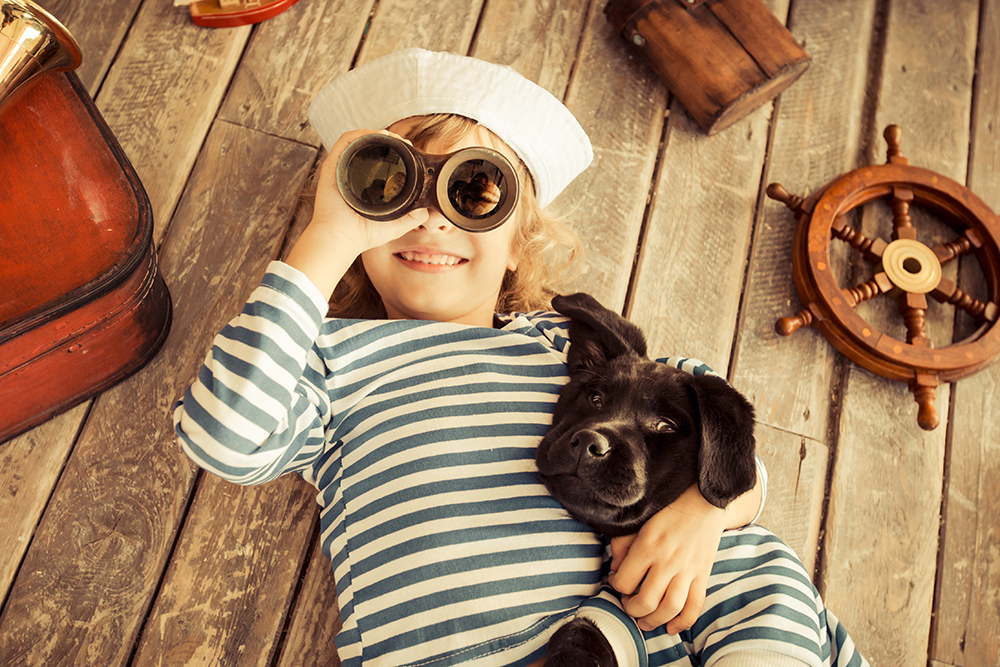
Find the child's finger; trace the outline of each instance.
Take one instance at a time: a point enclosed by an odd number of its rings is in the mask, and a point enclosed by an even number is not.
[[[609,576],[609,582],[614,589],[623,594],[630,595],[636,591],[649,570],[650,564],[648,560],[641,559],[636,552],[630,550],[627,558],[624,558],[615,571],[613,575]]]
[[[611,539],[610,544],[612,555],[612,561],[610,566],[611,572],[616,572],[629,553],[632,544],[638,536],[635,534],[615,537]]]
[[[652,630],[666,623],[680,614],[688,602],[691,582],[671,572],[669,576],[659,580],[647,578],[639,592],[625,609],[629,614],[638,619],[639,627],[644,630]]]
[[[686,604],[680,613],[672,619],[667,622],[667,630],[668,634],[677,634],[692,627],[700,616],[705,600],[705,585],[697,580],[695,580],[691,587]]]

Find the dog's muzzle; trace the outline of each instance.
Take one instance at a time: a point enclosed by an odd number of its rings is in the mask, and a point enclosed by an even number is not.
[[[611,450],[611,444],[608,438],[600,432],[588,429],[584,429],[575,433],[570,443],[571,449],[576,450],[578,463],[585,458],[597,459],[601,459],[607,456]]]

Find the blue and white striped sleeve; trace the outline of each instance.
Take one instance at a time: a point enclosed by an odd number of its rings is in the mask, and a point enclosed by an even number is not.
[[[275,478],[282,473],[303,468],[323,451],[325,422],[329,420],[330,402],[323,388],[309,382],[307,377],[323,377],[324,373],[304,373],[307,363],[316,366],[323,364],[312,351],[327,304],[318,290],[303,274],[283,263],[273,262],[241,312],[217,335],[197,378],[173,409],[175,429],[181,449],[199,466],[237,484],[258,484]]]

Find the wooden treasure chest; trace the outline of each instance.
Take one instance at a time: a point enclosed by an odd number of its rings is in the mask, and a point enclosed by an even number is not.
[[[710,135],[722,130],[773,98],[790,85],[808,68],[810,57],[762,0],[609,0],[604,10],[611,25],[658,75],[701,127]]]
[[[170,297],[156,264],[150,204],[141,183],[80,80],[73,73],[51,72],[42,75],[4,107],[0,120],[0,260],[0,443],[99,393],[138,370],[154,355],[167,336],[171,314]]]

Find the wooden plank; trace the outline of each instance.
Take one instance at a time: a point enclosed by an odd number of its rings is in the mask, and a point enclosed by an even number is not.
[[[316,520],[315,495],[301,480],[291,478],[261,487],[240,488],[204,474],[185,520],[184,529],[142,638],[134,664],[152,664],[164,655],[176,656],[182,663],[267,664],[277,649],[277,644]],[[215,125],[192,177],[193,184],[178,209],[174,224],[184,231],[182,246],[199,235],[212,244],[222,244],[229,229],[216,224],[223,219],[248,228],[261,227],[254,251],[256,262],[233,273],[207,264],[198,268],[202,279],[218,284],[224,276],[235,276],[243,297],[233,304],[230,291],[194,296],[190,307],[218,313],[194,324],[201,344],[188,349],[188,361],[196,372],[216,332],[236,314],[264,268],[264,261],[276,252],[302,182],[315,159],[315,149],[220,121]],[[179,395],[194,376],[194,372],[179,376]],[[260,197],[269,198],[263,206]]]
[[[140,10],[123,48],[110,71],[97,99],[98,107],[138,173],[151,202],[155,226],[154,237],[158,244],[164,233],[250,33],[250,26],[228,29],[205,29],[193,24],[188,13],[165,2],[146,2]]]
[[[941,543],[930,657],[946,665],[1000,665],[1000,558],[1000,533],[996,517],[1000,515],[1000,422],[1000,366],[995,365],[954,385],[948,475],[945,490]],[[1000,5],[986,1],[981,7],[972,121],[972,140],[968,186],[995,210],[1000,210],[1000,187],[995,176],[1000,170]],[[964,263],[959,285],[975,285],[976,261]],[[970,334],[967,325],[955,337]]]
[[[520,0],[490,0],[485,7],[479,30],[471,55],[509,66],[547,90],[559,99],[564,97],[587,15],[589,0],[537,0],[531,3]]]
[[[48,499],[58,480],[64,464],[70,452],[81,423],[90,407],[89,401],[3,444],[0,448],[0,600],[5,596],[13,581],[21,560],[28,548],[35,528],[43,513]]]
[[[96,94],[114,59],[122,42],[125,38],[142,0],[89,0],[85,3],[74,0],[41,0],[38,4],[58,19],[79,43],[82,55],[82,62],[76,73],[92,96]]]
[[[780,97],[765,182],[780,181],[793,193],[803,195],[816,190],[836,176],[857,166],[869,50],[876,0],[829,3],[822,0],[799,0],[793,5],[788,25],[813,59],[810,69]],[[837,353],[817,332],[805,329],[786,339],[774,332],[774,321],[801,308],[791,273],[791,242],[796,221],[783,205],[761,196],[730,380],[750,397],[757,409],[757,420],[828,445],[829,409],[836,387],[830,385]]]
[[[276,667],[340,667],[334,639],[341,626],[331,561],[322,552],[318,540],[316,540],[310,558],[298,602],[289,626],[289,632],[282,646],[282,651]]]
[[[667,90],[653,72],[629,53],[623,39],[612,30],[603,13],[603,4],[594,2],[586,22],[576,67],[565,101],[590,137],[596,155],[590,168],[569,185],[552,205],[552,211],[565,215],[583,242],[586,255],[586,268],[570,289],[590,293],[608,308],[623,312],[627,290],[657,156],[666,110]]]
[[[772,106],[769,102],[716,136],[708,137],[675,98],[671,105],[666,143],[635,277],[632,300],[628,307],[630,319],[645,330],[654,348],[701,359],[725,376],[734,339],[747,255],[766,149]],[[789,2],[776,0],[769,4],[776,16],[785,17]]]
[[[316,93],[337,75],[348,70],[361,41],[374,0],[340,0],[320,3],[300,2],[285,12],[261,24],[254,34],[240,65],[220,114],[220,118],[258,130],[315,146],[319,146],[319,138],[308,123],[308,107]]]
[[[947,409],[948,387],[938,387],[937,398],[943,424],[934,432],[924,432],[917,426],[915,406],[907,386],[882,379],[852,364],[848,365],[824,546],[824,571],[821,576],[827,603],[835,610],[873,665],[920,664],[927,660],[936,567]],[[903,0],[889,4],[886,45],[874,125],[878,132],[891,122],[900,124],[905,132],[903,150],[913,164],[933,169],[960,181],[964,180],[979,6],[975,0],[950,3],[946,6],[923,0]],[[863,315],[877,328],[887,327],[890,317],[900,318],[888,300],[876,304]],[[863,218],[863,233],[885,235],[887,212],[867,209]],[[950,341],[951,318],[929,313],[936,335]]]
[[[823,503],[825,494],[829,451],[824,444],[758,422],[756,430],[758,454],[766,463],[769,477],[767,499],[759,523],[769,528],[798,554],[807,572],[812,573],[816,565],[818,538],[821,528]]]
[[[468,54],[484,0],[428,0],[418,3],[408,0],[381,0],[378,4],[358,60],[359,64],[408,47],[419,47],[432,50]]]
[[[194,376],[214,335],[245,300],[279,241],[296,196],[292,177],[304,178],[315,150],[223,123],[207,138],[204,169],[197,170],[169,235],[160,251],[161,266],[173,297],[174,317],[171,334],[162,350],[145,369],[98,398],[27,553],[0,620],[5,649],[0,665],[69,663],[117,666],[127,662],[169,554],[197,471],[175,443],[170,417],[172,404]],[[221,199],[241,214],[219,215],[211,207]]]
[[[133,665],[176,664],[269,665],[277,651],[285,615],[295,591],[298,575],[316,525],[315,489],[300,478],[289,476],[261,486],[242,488],[208,474],[201,481],[159,595],[145,628]]]

